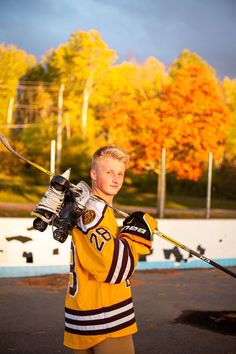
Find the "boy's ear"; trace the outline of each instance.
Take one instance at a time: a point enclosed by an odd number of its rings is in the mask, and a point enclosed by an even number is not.
[[[91,169],[90,172],[90,176],[93,181],[96,180],[96,171],[93,169]]]

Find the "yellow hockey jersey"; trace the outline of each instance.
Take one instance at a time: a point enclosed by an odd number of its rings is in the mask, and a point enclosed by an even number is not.
[[[112,210],[103,201],[91,200],[87,203],[85,212],[79,219],[77,227],[72,230],[71,254],[70,275],[65,304],[65,322],[64,345],[74,349],[86,349],[95,345],[109,337],[117,337],[129,335],[135,333],[137,329],[129,279],[134,270],[137,263],[139,254],[146,254],[150,252],[150,248],[140,242],[136,242],[124,234],[120,235],[115,217]]]

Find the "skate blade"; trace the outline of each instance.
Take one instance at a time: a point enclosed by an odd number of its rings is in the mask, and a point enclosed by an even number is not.
[[[52,220],[54,216],[54,215],[49,219],[46,218],[42,215],[41,214],[34,211],[32,211],[31,214],[31,216],[39,217],[41,219],[45,222],[49,224]]]

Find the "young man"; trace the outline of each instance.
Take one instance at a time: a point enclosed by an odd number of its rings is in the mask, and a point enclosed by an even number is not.
[[[152,243],[152,235],[158,223],[150,216],[141,212],[134,213],[124,221],[124,225],[120,233],[112,210],[109,206],[113,201],[114,196],[118,193],[123,183],[128,157],[126,152],[115,146],[107,146],[97,150],[93,156],[90,173],[92,184],[92,192],[98,199],[91,199],[87,202],[85,211],[80,217],[77,225],[72,232],[70,278],[65,304],[65,324],[64,345],[73,349],[74,353],[95,354],[121,354],[134,354],[134,348],[132,334],[137,331],[129,278],[133,272],[137,263],[139,254],[149,254]]]

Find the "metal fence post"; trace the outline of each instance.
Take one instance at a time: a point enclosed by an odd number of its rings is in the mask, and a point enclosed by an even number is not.
[[[57,165],[56,167],[57,169],[58,174],[60,170],[61,159],[62,141],[62,127],[63,109],[63,100],[64,84],[61,84],[60,87],[58,97],[58,115],[57,134],[57,155],[56,157]]]
[[[211,198],[212,180],[212,172],[213,160],[213,156],[212,152],[209,152],[208,161],[208,175],[207,192],[206,210],[206,218],[210,218],[211,210]]]
[[[165,205],[166,179],[165,163],[166,161],[166,149],[164,148],[162,148],[161,163],[161,168],[159,182],[160,180],[160,197],[159,214],[159,218],[163,218],[164,217]]]

